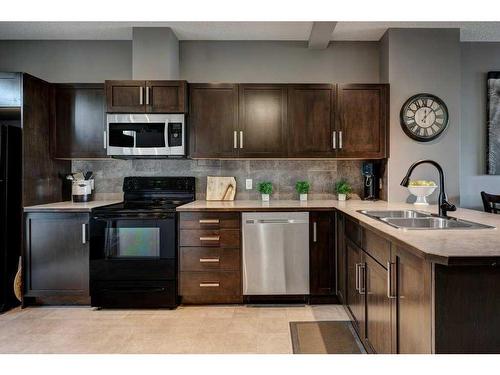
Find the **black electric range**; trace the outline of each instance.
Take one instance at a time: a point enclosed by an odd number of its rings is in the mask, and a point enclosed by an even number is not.
[[[123,184],[124,202],[94,209],[90,221],[90,285],[91,305],[96,307],[137,308],[174,308],[178,305],[177,282],[178,216],[175,207],[195,200],[195,177],[126,177]]]

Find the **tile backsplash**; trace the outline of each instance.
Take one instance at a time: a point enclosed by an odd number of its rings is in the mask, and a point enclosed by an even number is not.
[[[298,195],[295,191],[295,183],[299,180],[306,180],[310,182],[311,188],[309,199],[335,199],[334,185],[337,180],[344,178],[351,183],[354,193],[361,195],[362,190],[361,161],[327,160],[177,160],[171,159],[149,160],[144,159],[126,160],[112,159],[108,160],[85,160],[72,162],[72,170],[93,171],[95,176],[96,194],[122,193],[123,178],[127,176],[196,176],[196,190],[197,199],[204,199],[206,194],[206,176],[235,176],[237,183],[237,190],[236,199],[260,199],[257,189],[257,183],[264,181],[272,181],[274,189],[272,199],[298,199]],[[248,177],[253,180],[253,190],[245,190],[245,181]]]

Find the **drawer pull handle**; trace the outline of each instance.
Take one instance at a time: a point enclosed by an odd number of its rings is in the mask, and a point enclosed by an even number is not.
[[[221,285],[217,282],[203,282],[198,285],[201,287],[218,287]]]
[[[219,224],[220,222],[220,220],[218,219],[200,219],[199,222],[199,224]]]
[[[199,237],[200,241],[218,241],[220,240],[220,236],[213,236],[209,237]]]
[[[220,261],[220,259],[218,258],[200,258],[200,263],[219,263]]]

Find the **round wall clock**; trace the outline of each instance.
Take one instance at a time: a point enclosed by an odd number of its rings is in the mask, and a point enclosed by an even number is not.
[[[448,110],[445,104],[441,99],[434,95],[425,93],[421,93],[413,96],[408,99],[401,108],[400,117],[401,126],[406,134],[413,139],[422,142],[427,142],[435,139],[442,134],[448,124]]]

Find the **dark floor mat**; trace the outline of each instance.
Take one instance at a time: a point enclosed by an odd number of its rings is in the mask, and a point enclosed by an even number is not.
[[[293,350],[294,354],[362,354],[366,352],[355,333],[351,322],[347,321],[319,321],[317,322],[290,322],[290,326]]]

